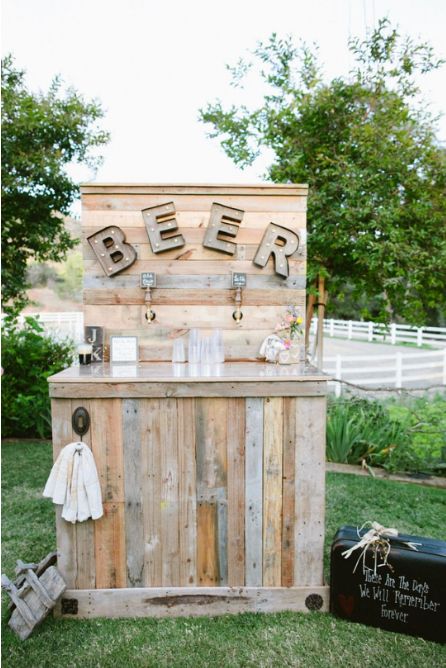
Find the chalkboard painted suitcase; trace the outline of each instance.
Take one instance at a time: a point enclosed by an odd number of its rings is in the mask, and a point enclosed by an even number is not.
[[[383,534],[376,555],[372,545],[357,548],[345,558],[344,554],[357,544],[367,534],[368,528],[360,530],[350,526],[344,526],[336,533],[331,550],[331,581],[330,608],[333,613],[343,618],[392,631],[414,635],[441,642],[446,642],[446,542],[424,537],[405,535],[392,536]]]

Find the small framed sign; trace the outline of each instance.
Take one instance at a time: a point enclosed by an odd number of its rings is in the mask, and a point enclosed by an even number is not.
[[[242,288],[246,287],[246,273],[238,272],[233,272],[232,275],[232,287],[235,288]]]
[[[138,362],[138,337],[134,336],[110,336],[110,363],[133,363]]]
[[[151,288],[156,287],[156,273],[154,272],[142,272],[140,275],[140,285],[142,288],[146,288],[150,287]]]

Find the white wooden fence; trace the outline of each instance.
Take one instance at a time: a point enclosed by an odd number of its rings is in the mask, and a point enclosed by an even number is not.
[[[399,352],[387,355],[348,356],[338,355],[324,358],[323,370],[338,381],[346,381],[363,387],[416,388],[424,388],[434,385],[446,384],[446,348],[437,350],[409,353],[403,353]],[[338,397],[342,391],[342,382],[335,382],[335,392]]]
[[[370,342],[377,341],[387,343],[394,345],[400,343],[412,343],[420,347],[424,344],[431,344],[446,345],[446,328],[438,327],[415,327],[408,325],[401,325],[393,323],[387,326],[387,325],[372,322],[366,322],[347,320],[324,319],[324,334],[330,337],[339,337],[366,341]],[[314,334],[316,330],[316,318],[313,318],[310,332]]]
[[[66,312],[44,313],[29,313],[19,316],[19,323],[23,324],[25,317],[30,316],[36,317],[47,333],[51,334],[58,339],[69,338],[73,339],[77,344],[84,340],[84,323],[83,312]]]

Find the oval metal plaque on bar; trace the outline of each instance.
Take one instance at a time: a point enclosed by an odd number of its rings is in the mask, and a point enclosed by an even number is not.
[[[72,426],[73,430],[77,435],[82,436],[87,433],[90,427],[90,417],[88,411],[83,407],[79,407],[75,409],[72,415]]]

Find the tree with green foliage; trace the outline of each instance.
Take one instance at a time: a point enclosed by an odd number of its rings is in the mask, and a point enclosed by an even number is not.
[[[29,317],[24,318],[23,325],[19,326],[17,319],[12,315],[5,318],[3,325],[1,338],[2,354],[2,394],[1,399],[2,409],[1,424],[3,437],[17,436],[47,438],[51,437],[51,409],[47,378],[67,367],[73,362],[73,343],[69,340],[60,341],[46,334],[40,323],[35,318]]]
[[[251,165],[264,148],[272,150],[274,158],[266,176],[274,182],[309,183],[308,220],[309,277],[326,276],[329,293],[341,297],[345,285],[353,286],[353,298],[368,297],[378,306],[374,316],[387,320],[397,316],[423,325],[432,309],[445,306],[446,228],[446,157],[436,138],[436,119],[422,103],[415,80],[416,75],[429,72],[441,66],[428,44],[416,44],[409,38],[402,38],[385,18],[365,41],[351,40],[349,45],[357,64],[349,74],[324,82],[316,54],[304,44],[295,47],[291,38],[280,39],[274,33],[267,44],[259,44],[250,63],[241,60],[231,71],[233,86],[243,86],[256,62],[261,64],[259,74],[266,88],[262,103],[255,109],[232,106],[226,110],[219,100],[200,111],[200,120],[213,126],[209,137],[219,137],[226,154],[239,166]],[[371,317],[365,307],[357,316]]]
[[[97,100],[87,101],[72,88],[62,91],[59,77],[54,79],[47,93],[32,93],[26,88],[24,72],[16,68],[12,56],[7,56],[2,63],[2,232],[3,256],[2,283],[4,310],[15,314],[28,304],[26,275],[28,262],[32,260],[39,262],[64,260],[67,251],[79,242],[71,238],[64,225],[63,216],[68,214],[72,203],[78,195],[78,186],[65,169],[75,161],[95,169],[102,159],[95,154],[95,149],[108,141],[109,135],[97,125],[104,113]]]

